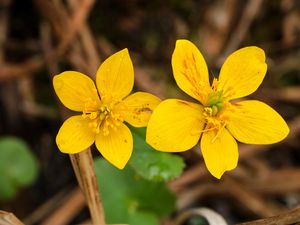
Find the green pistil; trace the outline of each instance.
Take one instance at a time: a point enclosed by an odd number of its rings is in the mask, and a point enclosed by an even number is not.
[[[219,112],[221,111],[223,104],[222,91],[212,91],[208,97],[207,104],[207,106],[211,108],[212,112],[213,117],[214,116]]]
[[[106,119],[105,118],[110,111],[108,107],[106,106],[101,106],[100,108],[100,112],[99,116],[100,120]]]

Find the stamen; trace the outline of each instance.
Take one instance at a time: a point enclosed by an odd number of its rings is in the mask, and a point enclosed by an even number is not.
[[[93,120],[94,119],[97,117],[98,113],[96,112],[92,112],[91,114],[90,112],[89,118]]]
[[[217,87],[219,82],[217,78],[214,78],[213,81],[212,85],[212,89],[213,91],[217,91]]]
[[[99,115],[100,120],[104,120],[106,116],[106,113],[102,112],[104,113],[100,113],[100,117]]]
[[[222,132],[226,125],[226,123],[224,123],[221,128],[219,128],[217,133],[215,137],[212,139],[211,143],[214,143],[217,138],[219,137],[221,132]]]
[[[203,115],[206,121],[206,128],[201,131],[202,132],[207,132],[213,130],[217,131],[211,142],[214,143],[221,134],[223,130],[229,122],[231,116],[235,109],[230,102],[225,102],[221,101],[223,102],[218,102],[218,103],[211,106],[204,107]]]
[[[217,115],[218,111],[218,107],[215,105],[214,104],[211,108],[212,112],[212,116],[213,116]]]
[[[97,134],[101,133],[106,136],[109,135],[110,131],[113,130],[117,130],[117,127],[120,126],[123,121],[121,114],[113,112],[113,107],[114,109],[115,104],[120,103],[120,101],[116,101],[111,97],[107,98],[107,97],[103,100],[101,100],[102,104],[101,106],[97,105],[97,101],[91,99],[87,99],[85,103],[82,115],[83,120],[84,119],[89,119],[88,126],[93,132]],[[104,101],[105,99],[105,103],[103,103]]]
[[[205,107],[204,110],[203,115],[206,116],[212,116],[212,113],[213,111],[211,107]]]
[[[190,134],[194,136],[194,135],[198,135],[205,132],[217,129],[217,127],[213,127],[215,126],[212,127],[203,129],[204,130],[199,131],[195,132],[197,131],[191,131]]]

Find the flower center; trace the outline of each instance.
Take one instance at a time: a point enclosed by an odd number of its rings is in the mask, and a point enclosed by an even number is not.
[[[116,130],[118,126],[122,123],[124,119],[122,117],[119,113],[115,113],[113,109],[115,105],[116,104],[113,102],[109,104],[101,103],[100,107],[99,104],[95,101],[88,100],[85,105],[82,116],[84,119],[88,119],[90,120],[88,124],[89,128],[91,128],[94,133],[98,134],[101,132],[106,136],[110,134],[111,129]]]
[[[208,95],[207,102],[205,109],[210,116],[216,116],[222,109],[223,104],[222,91],[213,91]]]
[[[203,114],[206,121],[206,126],[203,132],[214,130],[216,134],[214,139],[213,140],[213,141],[217,138],[220,133],[221,130],[228,124],[230,117],[232,113],[232,107],[230,102],[224,101],[223,95],[222,91],[217,91],[215,87],[213,85],[211,93],[208,95],[204,109]]]

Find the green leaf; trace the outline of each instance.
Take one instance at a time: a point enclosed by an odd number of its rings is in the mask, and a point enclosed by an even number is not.
[[[27,186],[33,183],[37,177],[38,171],[37,162],[34,156],[31,152],[28,146],[21,140],[17,138],[11,137],[4,137],[0,139],[0,193],[0,198],[5,199],[9,199],[13,198],[19,189],[23,187]]]
[[[124,170],[119,170],[101,158],[100,159],[95,160],[95,168],[102,198],[105,211],[106,222],[110,224],[124,223],[128,223],[131,225],[147,224],[134,221],[149,220],[149,225],[159,225],[158,221],[158,217],[167,215],[173,211],[175,206],[175,197],[173,193],[171,193],[165,183],[153,182],[144,179],[135,173],[133,169],[127,166]]]
[[[17,189],[13,182],[12,182],[5,177],[6,176],[1,176],[1,171],[0,174],[0,199],[3,200],[8,200],[13,199],[17,192]]]
[[[159,220],[158,217],[151,213],[140,211],[142,212],[138,212],[130,214],[129,219],[129,224],[132,225],[157,225],[159,224]]]
[[[157,181],[168,181],[179,176],[182,172],[185,166],[183,159],[180,156],[169,153],[164,152],[160,152],[154,149],[149,145],[145,142],[146,130],[145,128],[135,128],[131,127],[132,132],[134,140],[134,150],[130,160],[129,164],[138,174],[147,179]]]

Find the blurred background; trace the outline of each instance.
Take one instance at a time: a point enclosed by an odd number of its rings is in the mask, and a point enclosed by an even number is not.
[[[55,136],[64,119],[71,115],[57,100],[52,85],[52,76],[67,70],[75,70],[85,73],[93,78],[100,63],[113,53],[124,48],[128,48],[135,67],[135,90],[143,90],[154,94],[163,99],[172,97],[191,100],[175,84],[170,63],[176,40],[182,38],[191,40],[198,46],[207,61],[211,76],[217,76],[225,57],[240,47],[254,45],[264,49],[267,56],[268,72],[262,85],[250,98],[261,100],[275,108],[287,121],[292,132],[282,143],[264,146],[258,145],[239,145],[240,158],[237,169],[225,174],[220,181],[215,179],[207,172],[198,145],[195,149],[177,155],[158,153],[143,142],[145,130],[133,129],[135,142],[133,158],[123,172],[117,171],[102,160],[97,150],[93,151],[108,222],[150,225],[160,224],[169,225],[177,223],[189,225],[209,224],[198,213],[188,213],[192,209],[207,207],[217,212],[230,224],[273,216],[300,205],[300,107],[300,2],[295,0],[164,0],[99,0],[25,0],[0,0],[0,210],[12,212],[27,225],[43,224],[48,225],[78,224],[89,220],[89,213],[77,184],[68,155],[60,153],[55,143]]]

